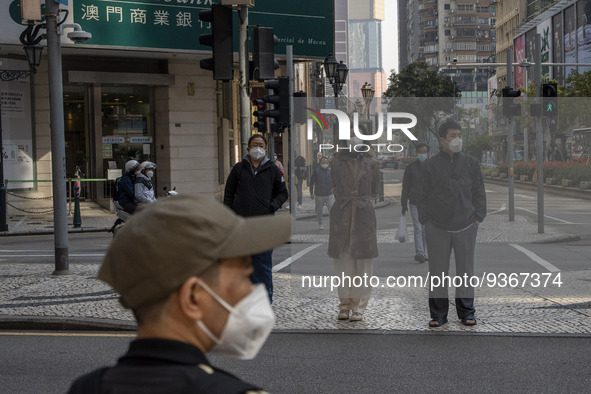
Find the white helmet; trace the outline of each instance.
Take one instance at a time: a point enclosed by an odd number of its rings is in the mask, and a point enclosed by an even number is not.
[[[155,169],[156,167],[155,163],[149,161],[145,161],[140,164],[140,171],[142,171],[145,169]]]
[[[128,172],[135,173],[140,165],[140,164],[138,161],[134,160],[129,160],[125,165],[125,172]]]

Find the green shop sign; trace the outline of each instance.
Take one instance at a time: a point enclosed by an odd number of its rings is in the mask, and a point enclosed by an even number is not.
[[[160,49],[197,50],[210,51],[211,48],[199,44],[199,35],[212,32],[209,23],[200,22],[198,16],[200,11],[210,9],[212,0],[87,0],[74,2],[73,9],[74,19],[86,31],[92,33],[92,39],[85,44],[89,45]],[[279,43],[275,48],[276,54],[285,54],[285,45],[293,45],[294,56],[324,57],[333,51],[334,15],[332,1],[305,0],[292,1],[255,0],[255,7],[249,9],[249,26],[259,25],[274,28],[274,33],[279,39]],[[235,9],[234,14],[235,39],[234,46],[238,52],[238,13]]]

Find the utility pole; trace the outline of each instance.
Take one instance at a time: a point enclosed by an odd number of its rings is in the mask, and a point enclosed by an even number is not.
[[[508,166],[508,178],[509,192],[508,196],[509,210],[509,221],[514,221],[514,174],[513,139],[515,122],[513,121],[513,117],[507,117],[507,144]],[[507,86],[514,88],[513,77],[513,67],[512,50],[510,47],[507,51],[507,61],[506,65],[507,69]],[[513,98],[504,98],[503,106],[509,105],[509,101],[513,102]]]
[[[538,233],[544,233],[544,202],[543,183],[544,179],[543,174],[543,136],[542,114],[545,111],[542,111],[536,119],[536,154],[537,176],[537,195]],[[534,62],[534,81],[536,92],[537,102],[541,102],[542,93],[541,72],[541,34],[536,34],[535,39]],[[541,107],[543,104],[539,103]]]
[[[55,268],[54,275],[69,274],[68,237],[65,156],[65,145],[63,99],[62,69],[61,46],[57,22],[59,11],[59,4],[54,0],[46,0],[46,24],[49,84],[50,116],[51,138],[52,170],[54,224]]]
[[[294,150],[295,146],[293,124],[294,126],[293,112],[293,79],[294,75],[293,62],[293,45],[286,45],[286,66],[287,76],[289,79],[289,112],[290,114],[288,136],[288,145],[289,163],[288,167],[289,171],[289,205],[290,213],[295,219],[296,210],[296,201],[295,174],[295,157]],[[292,232],[295,232],[295,220],[292,220]]]
[[[248,147],[247,144],[251,134],[250,123],[250,100],[248,92],[248,85],[249,77],[247,72],[248,58],[248,5],[239,5],[239,12],[239,70],[240,109],[240,121],[241,149],[242,157],[246,156]]]

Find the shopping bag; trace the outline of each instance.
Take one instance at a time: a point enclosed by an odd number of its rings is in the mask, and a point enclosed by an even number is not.
[[[401,215],[398,228],[395,237],[395,239],[402,243],[406,242],[406,241],[408,237],[406,221],[406,217],[405,215]]]

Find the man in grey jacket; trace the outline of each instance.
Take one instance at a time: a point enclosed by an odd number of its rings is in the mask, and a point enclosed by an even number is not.
[[[448,277],[450,258],[453,248],[456,265],[456,274],[464,280],[459,287],[454,281],[456,308],[458,317],[464,325],[471,326],[476,324],[474,304],[474,291],[469,282],[469,278],[474,275],[474,258],[477,230],[486,215],[486,198],[484,184],[479,164],[474,157],[462,152],[461,126],[451,121],[442,124],[439,129],[439,140],[443,150],[428,160],[425,171],[423,185],[423,197],[419,205],[420,222],[426,225],[426,239],[429,252],[429,271],[433,280],[436,275],[441,279]],[[441,280],[438,286],[431,286],[429,294],[429,303],[431,318],[428,327],[440,327],[446,323],[449,306],[448,293],[449,280]]]

